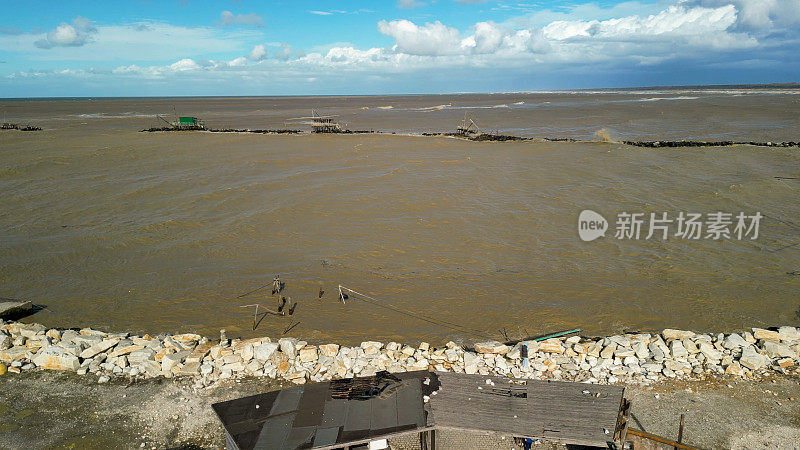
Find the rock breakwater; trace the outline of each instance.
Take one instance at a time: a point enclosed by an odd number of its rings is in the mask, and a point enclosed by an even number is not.
[[[792,141],[782,142],[767,142],[745,141],[622,141],[624,144],[633,146],[653,148],[676,147],[724,147],[736,145],[746,145],[764,147],[777,147],[781,148],[796,147],[800,146],[800,143]]]
[[[479,342],[467,348],[452,341],[438,348],[424,342],[415,346],[392,342],[386,343],[367,341],[352,347],[329,344],[316,345],[294,338],[227,339],[223,334],[218,341],[192,333],[156,336],[133,336],[127,333],[109,333],[91,329],[49,329],[42,325],[0,321],[0,371],[19,374],[30,370],[61,370],[96,376],[101,384],[115,377],[128,379],[164,377],[193,377],[197,386],[211,386],[221,380],[250,376],[282,379],[296,383],[372,375],[381,370],[396,372],[419,370],[453,371],[463,373],[599,383],[627,382],[645,384],[667,378],[740,377],[754,378],[769,374],[800,375],[800,333],[797,328],[787,326],[771,329],[756,328],[742,333],[706,334],[683,330],[667,329],[655,334],[642,333],[596,338],[573,336],[507,345],[497,341]]]

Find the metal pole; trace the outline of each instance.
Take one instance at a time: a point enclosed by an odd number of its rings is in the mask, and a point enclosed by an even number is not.
[[[574,333],[579,332],[582,330],[580,329],[575,329],[573,330],[565,331],[551,334],[549,335],[534,339],[534,341],[541,341],[552,338]]]

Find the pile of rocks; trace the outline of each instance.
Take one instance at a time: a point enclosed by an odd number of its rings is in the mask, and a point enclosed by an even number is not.
[[[750,377],[773,373],[800,375],[800,333],[795,327],[781,327],[776,330],[754,328],[752,332],[713,335],[668,329],[659,334],[629,334],[600,338],[573,336],[549,339],[541,342],[527,341],[510,346],[494,341],[477,343],[470,351],[453,342],[436,349],[424,342],[417,346],[367,341],[354,348],[333,344],[315,345],[293,338],[283,338],[274,342],[269,338],[227,340],[224,335],[213,341],[196,334],[157,336],[131,336],[126,333],[107,333],[86,328],[78,331],[49,329],[39,324],[5,323],[0,322],[0,374],[38,369],[64,370],[97,375],[99,383],[109,381],[111,377],[145,378],[158,377],[195,377],[197,386],[209,386],[221,380],[246,376],[278,378],[297,383],[370,375],[382,370],[393,372],[420,370],[448,371],[486,375],[491,374],[524,378],[581,381],[596,383],[634,382],[646,383],[668,377],[686,377],[729,376]]]

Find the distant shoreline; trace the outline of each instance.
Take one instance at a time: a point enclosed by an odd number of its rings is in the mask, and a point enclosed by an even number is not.
[[[785,83],[749,84],[680,85],[668,86],[643,86],[551,89],[489,92],[461,92],[360,94],[347,93],[329,94],[241,95],[203,95],[143,96],[77,96],[43,97],[2,97],[0,101],[22,101],[105,100],[147,99],[206,99],[211,98],[215,99],[294,98],[325,98],[404,97],[435,96],[466,95],[534,95],[539,94],[610,93],[619,92],[672,90],[670,91],[701,90],[707,91],[736,89],[741,90],[777,89],[782,90],[800,90],[800,83],[793,82]]]

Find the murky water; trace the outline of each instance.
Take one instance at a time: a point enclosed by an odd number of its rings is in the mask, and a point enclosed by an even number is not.
[[[0,297],[25,298],[49,306],[31,319],[48,324],[146,332],[185,331],[276,336],[299,321],[288,334],[318,340],[359,341],[365,338],[415,340],[472,339],[527,334],[579,327],[593,333],[671,326],[709,331],[794,322],[799,303],[800,277],[786,274],[800,269],[800,246],[774,251],[800,240],[800,180],[774,177],[800,177],[800,150],[742,146],[722,148],[644,149],[612,143],[521,142],[489,143],[397,135],[272,135],[136,132],[159,123],[154,114],[200,115],[213,128],[283,128],[286,118],[308,115],[312,107],[339,117],[349,128],[404,132],[449,131],[468,114],[481,128],[530,136],[591,139],[602,128],[613,138],[662,139],[800,140],[800,96],[797,91],[651,91],[647,92],[324,98],[149,99],[3,101],[10,119],[44,127],[42,133],[0,131]],[[588,207],[613,222],[619,212],[765,213],[758,240],[618,240],[611,237],[583,243],[577,235],[577,214]],[[278,273],[286,283],[285,295],[299,303],[294,319],[267,316],[252,333],[252,303],[276,307],[267,289],[242,298],[236,297],[269,282]],[[386,303],[464,328],[449,329],[351,298],[345,305],[335,299],[339,283]]]

